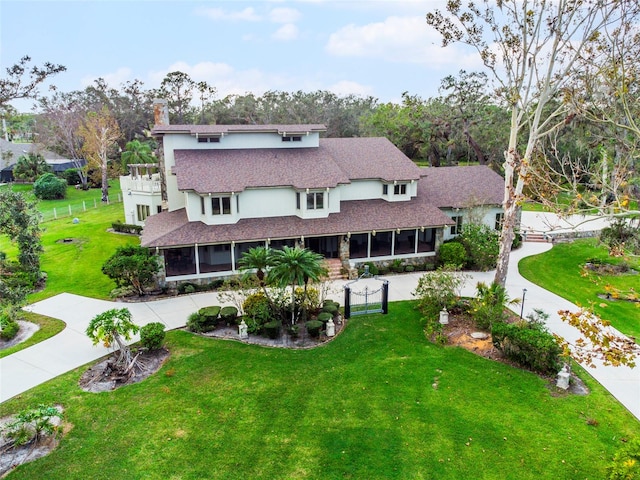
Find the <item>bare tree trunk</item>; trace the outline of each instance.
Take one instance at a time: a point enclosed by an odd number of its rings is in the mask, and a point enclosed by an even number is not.
[[[108,178],[107,165],[106,160],[102,161],[101,169],[101,173],[102,195],[102,202],[108,202]]]

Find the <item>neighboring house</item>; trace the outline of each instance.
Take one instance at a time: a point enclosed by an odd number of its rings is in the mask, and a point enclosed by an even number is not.
[[[238,273],[238,258],[250,248],[262,245],[273,248],[301,245],[334,260],[350,270],[365,262],[389,263],[396,259],[416,264],[433,261],[439,244],[456,233],[458,218],[475,212],[493,226],[501,210],[503,180],[487,167],[419,168],[385,138],[319,138],[326,127],[319,125],[169,125],[166,105],[156,106],[156,125],[152,131],[161,146],[158,165],[131,165],[131,175],[121,177],[126,223],[144,224],[141,245],[154,249],[164,260],[164,274],[167,281],[199,281]]]
[[[44,149],[41,145],[30,143],[15,143],[0,139],[0,164],[2,168],[0,171],[0,182],[5,183],[14,181],[13,170],[19,157],[31,153],[40,154],[51,167],[54,173],[58,175],[71,168],[76,168],[86,165],[85,159],[75,160],[76,161],[63,158],[54,152]]]

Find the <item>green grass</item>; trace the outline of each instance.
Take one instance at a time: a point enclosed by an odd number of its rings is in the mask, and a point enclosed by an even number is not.
[[[86,211],[96,208],[102,208],[101,195],[101,191],[98,187],[85,191],[69,186],[66,191],[66,195],[65,199],[57,200],[38,200],[38,209],[41,213],[45,222],[66,217],[75,217]],[[109,181],[109,198],[111,203],[119,203],[122,210],[121,197],[121,193],[119,180],[113,179]],[[10,188],[16,192],[21,192],[27,194],[30,198],[34,198],[32,184],[15,184],[2,186],[1,188]]]
[[[519,262],[519,270],[523,277],[560,296],[574,303],[585,307],[592,305],[595,313],[602,318],[610,321],[615,328],[624,333],[640,340],[640,303],[636,303],[618,300],[599,299],[598,294],[604,294],[606,284],[625,291],[633,288],[636,292],[640,291],[640,275],[632,274],[612,276],[591,274],[587,277],[581,276],[582,268],[588,259],[597,258],[610,263],[620,263],[622,258],[610,258],[606,248],[592,239],[557,244],[550,250],[541,254],[525,258]],[[637,257],[627,259],[636,270],[640,270],[640,262]]]
[[[74,215],[80,220],[76,225],[70,217],[42,223],[44,231],[42,238],[44,253],[41,257],[41,268],[48,275],[45,290],[31,294],[27,299],[30,303],[65,292],[97,298],[106,299],[115,286],[114,282],[101,272],[101,268],[106,259],[113,254],[118,246],[140,243],[138,237],[107,232],[113,222],[123,218],[122,204],[111,204]],[[16,247],[9,242],[7,237],[0,237],[0,251],[4,251],[13,259],[17,254]],[[70,239],[74,241],[65,243],[63,239]]]
[[[17,352],[49,338],[55,335],[64,329],[66,325],[63,321],[42,315],[30,312],[23,312],[24,320],[37,324],[40,328],[28,339],[12,347],[0,350],[0,358],[4,357]]]
[[[583,375],[592,391],[588,396],[553,395],[546,381],[528,372],[485,359],[458,348],[443,348],[431,344],[424,338],[421,321],[411,302],[391,303],[389,316],[358,317],[350,320],[344,332],[326,346],[309,350],[276,349],[196,336],[184,331],[169,332],[166,340],[172,356],[158,373],[142,383],[99,394],[83,393],[76,384],[85,366],[48,382],[0,406],[0,416],[40,403],[62,403],[70,429],[53,454],[19,468],[10,479],[138,479],[253,478],[278,479],[417,479],[421,478],[550,479],[602,478],[609,460],[625,439],[640,436],[640,424],[588,375]]]

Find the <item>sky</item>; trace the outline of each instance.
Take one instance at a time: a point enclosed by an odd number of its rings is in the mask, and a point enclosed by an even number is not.
[[[475,53],[457,46],[442,48],[439,35],[425,23],[425,13],[444,6],[443,0],[298,0],[227,1],[113,0],[58,1],[0,0],[0,74],[26,54],[38,65],[49,62],[66,66],[67,70],[53,77],[51,81],[60,91],[82,90],[101,77],[114,89],[133,79],[142,81],[146,89],[157,88],[167,73],[177,71],[185,72],[195,81],[205,81],[217,88],[217,99],[232,94],[262,94],[266,91],[303,91],[328,90],[340,95],[372,96],[383,102],[400,102],[403,91],[426,98],[437,96],[441,79],[448,75],[456,75],[460,70],[479,71],[481,66]],[[30,111],[34,101],[17,101],[12,104],[20,111]],[[39,90],[46,95],[48,83]]]

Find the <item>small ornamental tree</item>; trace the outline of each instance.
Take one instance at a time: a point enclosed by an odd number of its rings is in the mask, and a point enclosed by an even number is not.
[[[51,200],[62,199],[65,197],[67,184],[66,180],[60,178],[51,173],[45,173],[36,180],[34,184],[34,193],[37,198],[44,200]]]
[[[139,327],[132,322],[130,311],[126,308],[121,309],[111,309],[95,316],[90,322],[86,332],[87,336],[92,340],[94,345],[100,343],[109,348],[117,346],[119,353],[117,357],[115,365],[127,371],[131,369],[133,365],[131,351],[126,342],[131,339],[134,334],[138,333]]]
[[[106,260],[102,267],[102,272],[115,281],[118,287],[131,287],[139,295],[145,295],[145,287],[152,283],[155,274],[159,271],[160,267],[156,256],[151,253],[150,250],[140,246],[130,245],[118,248],[114,254]]]

